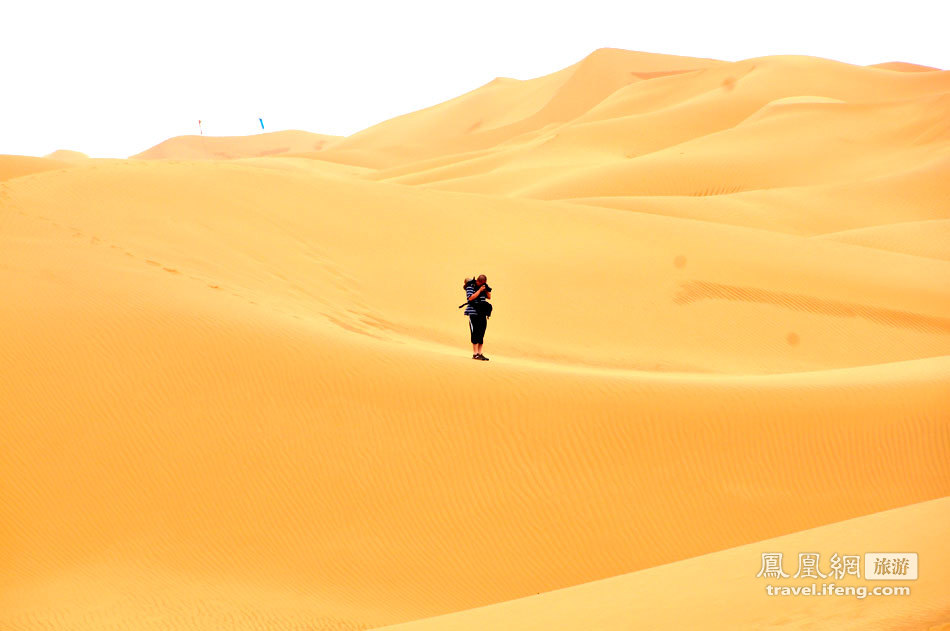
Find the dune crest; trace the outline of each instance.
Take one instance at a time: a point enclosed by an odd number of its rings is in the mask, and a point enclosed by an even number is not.
[[[886,63],[875,64],[868,67],[903,72],[924,72],[939,71],[939,69],[937,68],[904,62],[884,62]]]
[[[153,160],[158,159],[193,160],[204,160],[245,158],[292,153],[319,151],[331,146],[338,141],[341,137],[292,130],[263,133],[249,136],[181,136],[169,139],[149,149],[131,157],[131,159]]]
[[[4,155],[0,154],[0,182],[11,179],[45,171],[66,168],[70,165],[66,162],[61,160],[50,158],[43,158],[30,156],[8,155]]]
[[[88,159],[89,156],[81,152],[61,149],[44,156],[49,159],[54,159],[66,161],[83,160]]]

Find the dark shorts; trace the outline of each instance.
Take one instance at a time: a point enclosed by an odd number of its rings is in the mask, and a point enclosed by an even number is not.
[[[484,336],[487,326],[487,317],[483,315],[469,315],[470,322],[471,342],[473,344],[483,344]]]

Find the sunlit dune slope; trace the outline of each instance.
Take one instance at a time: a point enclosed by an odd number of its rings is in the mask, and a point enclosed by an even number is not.
[[[81,152],[61,149],[53,152],[44,157],[46,158],[66,161],[83,160],[88,159],[89,156]]]
[[[614,49],[599,49],[576,64],[552,74],[526,81],[498,78],[471,92],[441,104],[387,121],[346,138],[333,148],[334,152],[375,152],[393,165],[410,160],[417,160],[448,152],[456,153],[492,147],[517,136],[566,122],[580,115],[622,86],[662,76],[681,74],[724,63],[716,60],[664,55]]]
[[[248,290],[289,307],[296,304],[315,317],[322,313],[360,331],[374,328],[361,320],[380,317],[393,332],[429,343],[457,345],[466,323],[457,309],[462,277],[490,264],[501,316],[491,323],[495,351],[529,359],[588,366],[725,373],[774,373],[865,365],[938,355],[950,351],[950,265],[946,261],[767,231],[647,214],[529,200],[497,199],[487,205],[482,197],[365,181],[354,175],[292,169],[268,169],[232,162],[153,164],[131,162],[16,178],[8,183],[6,197],[18,207],[66,226],[84,227],[99,239],[159,239],[179,253],[166,265],[177,269],[189,260],[204,275],[241,273]],[[218,251],[219,245],[239,249],[236,259]],[[477,216],[479,230],[464,229]]]
[[[691,72],[632,82],[619,88],[569,121],[554,121],[544,129],[548,132],[557,131],[557,140],[547,144],[569,144],[574,149],[585,148],[623,157],[645,153],[701,135],[731,127],[771,102],[788,97],[814,97],[835,99],[847,102],[874,102],[945,93],[950,87],[950,73],[940,72],[919,75],[879,71],[811,57],[775,56],[714,65]],[[421,136],[415,140],[439,147],[442,153],[459,153],[443,135]],[[398,137],[398,118],[372,128],[380,138],[375,149],[385,145],[387,127],[394,126],[393,135]],[[433,108],[414,114],[421,119],[427,114],[435,121],[439,120]],[[501,147],[508,148],[522,137],[516,137]],[[466,114],[470,118],[481,111],[473,109]],[[367,138],[359,143],[373,149]],[[578,101],[587,93],[573,94]]]
[[[2,427],[2,623],[16,628],[130,626],[139,628],[214,627],[239,618],[244,628],[262,628],[276,620],[341,628],[401,622],[565,587],[947,494],[946,356],[948,340],[947,262],[861,247],[633,213],[524,200],[485,201],[478,197],[231,162],[177,163],[131,161],[20,177],[3,185],[2,280],[6,296],[0,358],[17,367],[0,388],[0,405],[10,419]],[[458,309],[461,275],[489,265],[498,315],[489,326],[493,362],[473,362],[465,352],[467,329]],[[551,282],[573,296],[551,317]],[[869,456],[884,446],[901,475]],[[462,227],[475,214],[490,240]],[[708,372],[795,372],[782,375],[713,375]]]
[[[928,72],[938,70],[937,68],[904,62],[886,62],[884,63],[872,65],[868,67],[897,71],[904,72]]]
[[[516,189],[522,195],[550,199],[597,196],[661,195],[698,196],[719,195],[746,191],[867,179],[887,174],[897,165],[915,165],[948,155],[950,141],[950,93],[937,97],[929,97],[922,103],[897,104],[880,107],[825,103],[780,105],[751,117],[736,127],[630,160],[612,162],[606,165],[555,172],[538,179],[537,183]]]
[[[950,622],[945,593],[950,577],[950,551],[943,540],[950,517],[950,499],[945,498],[841,522],[625,575],[499,604],[387,628],[392,631],[452,631],[515,628],[525,631],[610,631],[624,629],[695,629],[731,631],[737,629],[823,629],[862,630],[918,629],[940,631]],[[862,581],[850,576],[841,579],[829,578],[826,583],[855,591],[839,596],[776,596],[767,594],[766,586],[808,586],[816,581],[810,578],[779,580],[754,577],[762,567],[761,554],[782,552],[787,574],[794,575],[799,552],[819,552],[819,571],[825,574],[832,555],[860,554],[874,552],[917,552],[922,569],[916,581]],[[881,586],[911,588],[908,596],[861,595],[857,588]]]
[[[889,225],[876,226],[826,234],[819,237],[853,244],[945,260],[950,260],[950,219],[936,219],[929,221],[911,221]]]
[[[530,196],[812,236],[901,223],[939,220],[947,217],[947,181],[950,175],[950,71],[905,73],[846,64],[813,57],[786,55],[707,65],[689,72],[632,82],[617,89],[577,117],[517,135],[498,145],[463,151],[452,133],[420,134],[414,142],[425,144],[427,157],[387,166],[381,156],[403,136],[403,118],[382,123],[360,138],[363,155],[376,151],[369,179],[474,193]],[[440,123],[442,105],[411,115],[416,128],[432,129]],[[471,119],[484,110],[457,99],[452,105],[453,120]],[[939,242],[920,250],[940,259],[950,255],[950,245]],[[624,56],[607,54],[598,58],[601,65],[619,68]],[[915,253],[915,246],[873,242],[886,249]],[[334,160],[344,158],[330,150],[321,159]]]
[[[863,178],[877,168],[884,172],[899,160],[930,159],[948,144],[947,115],[950,73],[910,74],[877,71],[808,57],[766,57],[625,86],[577,119],[485,152],[411,164],[380,172],[377,177],[389,177],[406,184],[429,184],[454,190],[556,197],[607,195],[664,195],[697,196],[719,195],[757,188],[767,188]]]
[[[63,161],[54,159],[29,156],[11,155],[6,155],[0,154],[0,181],[7,180],[43,171],[67,168],[71,165]]]
[[[799,235],[820,235],[856,229],[887,226],[912,221],[940,220],[948,217],[946,184],[950,168],[950,152],[944,151],[942,156],[919,164],[895,164],[891,172],[865,179],[827,184],[770,188],[722,195],[702,196],[637,196],[574,198],[572,202],[741,226]],[[942,251],[950,256],[950,243],[943,243]]]
[[[286,153],[318,151],[333,145],[341,137],[293,130],[264,133],[248,136],[181,136],[169,139],[132,157],[139,159],[169,159],[184,160],[227,159],[253,157]]]

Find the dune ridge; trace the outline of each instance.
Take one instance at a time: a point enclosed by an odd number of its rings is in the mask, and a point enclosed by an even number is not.
[[[83,160],[88,159],[89,156],[81,152],[71,150],[59,149],[45,156],[46,158],[66,161]]]
[[[43,158],[30,156],[8,155],[0,155],[0,182],[18,177],[49,170],[53,170],[66,168],[70,166],[67,162],[51,158]]]
[[[249,136],[179,136],[164,141],[130,158],[143,160],[166,159],[187,160],[244,158],[315,151],[321,150],[336,143],[341,137],[294,130],[262,133]]]
[[[945,565],[950,463],[950,207],[950,72],[856,66],[794,54],[730,62],[604,49],[567,68],[533,80],[497,79],[461,97],[339,139],[296,131],[231,138],[175,137],[127,160],[75,160],[0,155],[0,362],[10,368],[0,386],[0,629],[242,629],[495,628],[612,629],[631,628],[927,628],[950,622]],[[873,550],[894,546],[921,553],[922,576],[906,599],[765,602],[755,574],[762,547]],[[471,361],[461,278],[484,272],[495,291],[483,362]],[[685,608],[673,585],[691,585],[697,601]]]

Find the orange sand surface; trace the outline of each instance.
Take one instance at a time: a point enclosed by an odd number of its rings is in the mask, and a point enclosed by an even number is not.
[[[573,629],[605,630],[650,628],[730,630],[739,629],[946,629],[933,621],[946,620],[946,590],[950,580],[950,551],[945,541],[950,499],[944,498],[795,533],[641,571],[459,613],[388,627],[392,631],[476,630],[513,627],[524,630]],[[767,586],[807,587],[816,583],[815,578],[795,577],[799,552],[818,553],[820,575],[829,575],[826,565],[835,553],[841,558],[849,552],[884,549],[916,551],[926,565],[916,581],[862,581],[848,575],[816,581],[843,588],[841,595],[784,597],[767,592]],[[755,578],[762,566],[762,554],[782,553],[787,579]],[[891,596],[869,592],[874,586],[910,587],[910,596]],[[861,586],[869,588],[862,597]]]
[[[295,131],[228,138],[179,136],[127,160],[0,157],[0,361],[6,368],[0,387],[0,629],[361,629],[404,623],[407,629],[849,628],[927,629],[950,623],[946,534],[949,526],[950,421],[950,72],[892,65],[865,68],[813,57],[779,56],[729,62],[603,49],[568,68],[533,80],[498,79],[452,101],[396,118],[343,139]],[[922,575],[905,598],[765,599],[758,556],[775,548],[786,553],[918,551]],[[462,278],[487,273],[495,309],[486,334],[486,363],[471,360]]]
[[[70,166],[68,163],[54,158],[47,158],[24,156],[0,155],[0,182],[30,174],[49,170],[62,169]]]

